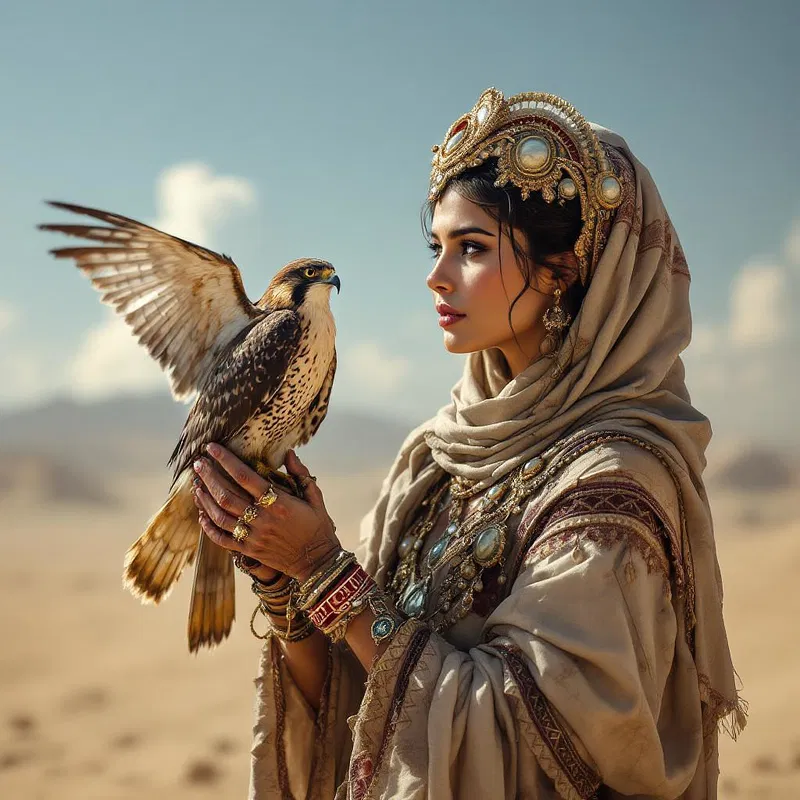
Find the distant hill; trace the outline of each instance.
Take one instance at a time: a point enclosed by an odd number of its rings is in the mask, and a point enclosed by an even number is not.
[[[789,450],[785,451],[776,446],[744,441],[731,441],[722,446],[718,445],[711,454],[708,472],[706,476],[709,485],[719,489],[749,492],[772,491],[797,487],[800,483],[798,466],[793,452]]]
[[[116,506],[119,500],[107,488],[107,482],[95,478],[91,471],[40,453],[10,452],[3,451],[0,455],[0,500],[10,499],[37,504],[44,502],[51,505],[68,503],[96,506]]]
[[[798,485],[797,469],[788,456],[769,448],[752,444],[741,446],[721,457],[709,477],[712,484],[720,488],[737,491],[767,491],[788,489]]]
[[[65,399],[53,401],[33,408],[0,413],[0,455],[7,464],[9,453],[22,453],[45,457],[61,464],[66,463],[93,473],[105,470],[167,470],[166,465],[190,407],[176,402],[166,393],[142,397],[119,397],[92,403],[81,403]],[[412,425],[402,421],[374,416],[357,411],[332,408],[313,442],[299,451],[300,456],[315,470],[327,473],[350,474],[389,465]]]

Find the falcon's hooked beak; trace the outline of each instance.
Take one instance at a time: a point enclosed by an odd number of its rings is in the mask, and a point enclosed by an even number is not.
[[[327,273],[324,278],[319,282],[329,284],[335,287],[337,291],[337,294],[340,293],[341,283],[339,277],[334,272],[333,268],[328,268],[325,272]]]

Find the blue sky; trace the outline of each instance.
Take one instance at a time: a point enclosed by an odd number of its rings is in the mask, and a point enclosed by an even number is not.
[[[113,328],[95,293],[71,265],[46,254],[59,238],[34,230],[37,223],[62,218],[41,203],[48,197],[104,208],[151,222],[170,223],[235,258],[250,294],[257,297],[281,263],[302,255],[321,256],[337,265],[344,288],[334,302],[344,363],[333,400],[420,420],[446,401],[461,360],[445,354],[424,280],[430,265],[418,218],[427,183],[431,145],[440,141],[448,125],[491,84],[507,93],[542,89],[563,95],[588,118],[620,132],[654,175],[683,243],[692,273],[692,298],[699,345],[688,353],[690,387],[725,431],[772,432],[800,398],[782,360],[771,375],[788,382],[780,400],[764,393],[762,374],[751,375],[737,405],[725,403],[742,362],[764,363],[753,347],[795,354],[800,335],[790,313],[798,293],[800,186],[797,31],[798,3],[476,2],[154,2],[5,0],[0,9],[0,209],[2,239],[0,302],[0,406],[14,406],[65,393],[88,397],[121,390],[151,390],[161,383]],[[766,427],[754,423],[749,402],[776,403]]]

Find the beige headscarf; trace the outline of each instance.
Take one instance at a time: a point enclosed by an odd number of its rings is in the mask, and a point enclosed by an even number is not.
[[[510,381],[504,359],[497,349],[470,354],[461,379],[452,390],[452,402],[409,435],[384,483],[380,497],[362,529],[362,564],[381,581],[411,514],[441,470],[488,487],[522,463],[574,432],[613,431],[645,442],[661,453],[683,505],[682,536],[687,621],[693,644],[706,726],[712,727],[722,718],[733,733],[745,725],[722,616],[722,589],[709,506],[701,478],[711,432],[708,420],[690,404],[679,354],[690,342],[689,273],[683,252],[656,187],[647,169],[633,156],[623,139],[609,130],[594,127],[624,183],[624,199],[616,214],[581,308],[556,359],[540,358]]]

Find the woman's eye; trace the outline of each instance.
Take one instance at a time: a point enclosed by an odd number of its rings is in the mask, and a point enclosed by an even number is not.
[[[466,241],[462,241],[462,255],[473,255],[484,251],[486,248],[476,242],[464,240]]]
[[[474,241],[465,240],[460,243],[462,256],[474,255],[485,251],[486,247]],[[434,259],[440,257],[442,250],[441,245],[436,243],[428,243],[428,247],[430,250]]]

